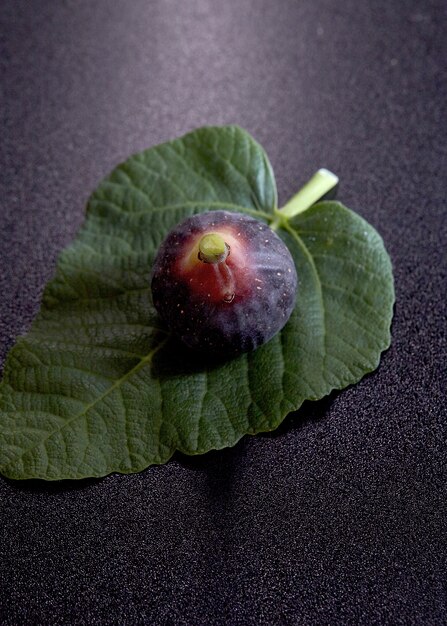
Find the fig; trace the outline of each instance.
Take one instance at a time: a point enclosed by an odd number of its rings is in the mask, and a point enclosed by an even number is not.
[[[287,322],[295,305],[297,288],[297,275],[293,259],[286,245],[268,225],[248,215],[223,211],[212,211],[189,217],[172,229],[162,244],[154,262],[151,285],[154,306],[169,328],[191,348],[217,354],[234,355],[254,349],[271,339]]]

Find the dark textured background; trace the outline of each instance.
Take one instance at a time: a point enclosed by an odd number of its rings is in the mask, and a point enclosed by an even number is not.
[[[447,624],[447,508],[446,345],[446,138],[447,66],[446,9],[444,0],[262,0],[2,1],[0,7],[0,152],[0,356],[2,360],[18,335],[26,331],[38,308],[43,286],[53,273],[56,257],[80,227],[87,197],[104,175],[127,155],[205,124],[237,123],[249,130],[267,149],[277,176],[280,198],[283,202],[320,166],[330,167],[342,177],[339,198],[378,228],[394,263],[397,298],[392,347],[384,356],[379,370],[357,385],[290,416],[276,434],[243,439],[235,448],[192,459],[177,456],[165,466],[153,467],[140,474],[72,484],[16,483],[0,478],[0,622],[7,625],[38,624]]]

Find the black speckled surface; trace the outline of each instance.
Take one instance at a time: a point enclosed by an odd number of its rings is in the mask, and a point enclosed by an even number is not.
[[[356,386],[300,410],[273,435],[245,438],[234,448],[192,459],[176,456],[169,464],[138,474],[72,484],[16,483],[0,478],[0,624],[44,624],[447,624],[447,576],[446,275],[446,104],[447,12],[443,1],[259,0],[44,1],[3,0],[0,9],[0,356],[2,361],[18,334],[25,332],[38,308],[42,288],[53,272],[57,254],[74,236],[81,223],[86,199],[100,179],[129,154],[205,124],[239,123],[265,146],[275,170],[282,202],[321,165],[336,171],[342,180],[339,198],[376,226],[384,238],[394,264],[397,299],[392,348],[384,355],[379,370]]]

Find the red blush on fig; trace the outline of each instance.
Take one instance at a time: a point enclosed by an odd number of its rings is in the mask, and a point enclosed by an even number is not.
[[[197,296],[207,299],[214,304],[230,304],[236,299],[243,298],[249,291],[254,279],[253,273],[247,263],[247,243],[241,232],[236,232],[234,228],[225,225],[220,227],[215,227],[211,230],[195,234],[190,241],[187,241],[179,252],[179,258],[175,268],[175,273],[185,281],[191,291]]]

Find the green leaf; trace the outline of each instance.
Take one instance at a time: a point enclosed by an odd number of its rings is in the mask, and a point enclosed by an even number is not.
[[[192,354],[166,331],[152,306],[149,281],[152,261],[163,238],[173,226],[190,214],[219,209],[248,213],[277,227],[276,190],[272,171],[264,151],[247,133],[236,127],[206,128],[131,157],[102,182],[89,201],[86,220],[74,243],[61,253],[55,276],[45,290],[41,309],[28,334],[19,339],[7,358],[0,390],[0,472],[11,478],[71,479],[134,472],[169,459],[176,449],[190,455],[235,444],[244,434],[275,429],[289,412],[297,409],[305,399],[317,400],[332,391],[353,383],[377,367],[381,352],[388,347],[394,295],[391,265],[379,234],[363,219],[337,202],[322,202],[290,219],[281,219],[279,231],[296,261],[300,285],[297,306],[284,330],[261,348],[232,360],[217,362]]]

